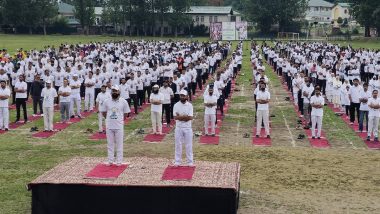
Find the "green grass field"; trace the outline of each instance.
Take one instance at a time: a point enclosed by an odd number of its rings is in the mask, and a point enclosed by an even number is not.
[[[221,129],[220,146],[199,146],[199,138],[194,138],[194,148],[195,160],[239,162],[241,166],[241,195],[239,209],[239,214],[266,213],[380,213],[380,164],[380,151],[369,151],[362,141],[338,118],[327,110],[324,120],[324,127],[332,147],[328,149],[313,149],[307,142],[294,139],[300,131],[295,129],[297,117],[290,103],[284,102],[285,93],[279,80],[268,65],[266,71],[271,81],[270,86],[272,96],[271,111],[276,117],[272,118],[272,147],[262,148],[251,146],[252,138],[244,138],[243,134],[247,133],[252,136],[254,105],[252,98],[253,87],[250,83],[252,78],[249,57],[249,42],[244,42],[243,70],[237,80],[237,90],[233,93],[229,111],[224,120]],[[88,141],[89,134],[84,133],[87,127],[97,131],[97,118],[95,114],[73,125],[49,139],[33,139],[29,130],[32,126],[44,127],[41,119],[0,136],[0,213],[31,213],[31,193],[26,190],[26,184],[56,165],[73,157],[80,156],[89,156],[106,157],[106,141]],[[142,143],[143,135],[136,134],[136,130],[142,128],[148,132],[150,128],[150,114],[149,109],[125,126],[125,157],[141,156],[173,158],[174,148],[173,133],[169,134],[161,144],[150,144]],[[1,45],[10,50],[22,47],[28,49],[66,42],[70,43],[91,41],[118,40],[125,38],[119,37],[47,36],[10,36],[0,35]],[[196,113],[193,130],[201,130],[203,122],[202,103],[201,98],[194,102]],[[12,111],[11,122],[16,117]],[[59,116],[57,112],[55,116],[57,121]]]

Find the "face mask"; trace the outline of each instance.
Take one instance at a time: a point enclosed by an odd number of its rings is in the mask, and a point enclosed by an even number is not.
[[[187,99],[185,98],[180,98],[180,100],[182,103],[186,103]]]
[[[260,88],[261,91],[265,91],[265,88]]]
[[[212,96],[213,94],[213,92],[209,92],[209,95]]]
[[[112,93],[112,97],[113,99],[117,99],[119,96],[120,95],[116,93]]]
[[[309,88],[310,84],[310,83],[306,83],[306,84]]]

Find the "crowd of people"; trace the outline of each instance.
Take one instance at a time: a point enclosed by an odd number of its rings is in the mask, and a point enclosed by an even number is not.
[[[9,127],[9,104],[15,104],[17,113],[16,122],[20,122],[21,107],[23,111],[24,123],[28,122],[27,101],[31,100],[33,104],[33,116],[44,116],[44,132],[53,132],[53,126],[55,109],[60,109],[60,123],[70,123],[70,118],[82,117],[81,112],[98,110],[99,132],[107,134],[108,148],[108,163],[122,163],[123,123],[124,119],[129,116],[132,109],[136,115],[139,109],[145,104],[150,103],[153,134],[162,134],[162,123],[171,126],[171,120],[176,119],[176,165],[180,165],[180,149],[183,142],[187,150],[191,150],[192,140],[191,122],[193,114],[191,100],[197,89],[202,90],[207,80],[211,77],[213,83],[207,85],[204,93],[205,111],[205,134],[209,135],[207,130],[210,125],[212,129],[211,135],[215,136],[216,107],[223,113],[224,99],[229,95],[231,88],[231,81],[241,68],[242,60],[242,45],[240,44],[230,59],[226,60],[232,47],[230,43],[214,42],[208,43],[192,42],[125,41],[119,42],[96,43],[72,45],[62,45],[58,48],[48,47],[42,51],[33,50],[28,52],[22,51],[11,57],[5,50],[1,51],[0,80],[0,129],[7,131]],[[192,152],[188,151],[188,163],[192,164]],[[117,153],[114,159],[115,146]]]
[[[355,49],[349,46],[345,47],[335,44],[316,42],[309,43],[293,42],[275,42],[273,48],[264,43],[262,50],[264,57],[282,79],[292,93],[294,100],[294,104],[298,106],[299,111],[306,122],[304,129],[312,128],[312,137],[320,138],[321,134],[323,117],[323,106],[329,104],[333,105],[333,107],[338,108],[349,118],[351,126],[356,122],[359,126],[359,132],[367,132],[367,140],[370,141],[373,135],[375,142],[379,142],[378,137],[378,130],[380,114],[380,99],[378,95],[380,84],[379,76],[380,72],[380,51],[376,50],[360,49]]]

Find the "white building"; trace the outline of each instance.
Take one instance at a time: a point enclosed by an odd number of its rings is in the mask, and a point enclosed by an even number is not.
[[[241,20],[241,14],[235,11],[233,11],[231,6],[192,6],[188,12],[186,13],[190,15],[191,15],[193,22],[195,26],[200,25],[204,25],[208,27],[210,26],[210,23],[217,22],[240,22]]]
[[[331,3],[326,1],[320,0],[310,0],[308,4],[308,10],[307,8],[305,19],[309,22],[327,23],[331,23],[332,19],[332,9],[335,5]]]
[[[349,23],[351,20],[352,22],[352,17],[350,13],[350,5],[347,3],[337,3],[332,9],[332,19],[335,23],[337,21],[339,17],[343,19],[347,19]]]

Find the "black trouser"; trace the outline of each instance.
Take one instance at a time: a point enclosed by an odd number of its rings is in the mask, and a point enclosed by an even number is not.
[[[174,106],[178,101],[179,103],[180,97],[179,99],[179,94],[174,94],[174,97],[171,101],[171,118],[174,119],[173,108],[174,110]]]
[[[228,81],[226,87],[224,91],[225,91],[225,96],[223,97],[228,98],[229,97],[231,90],[231,81]]]
[[[196,82],[192,82],[191,85],[192,94],[195,95],[196,89]]]
[[[188,93],[189,101],[192,101],[192,94],[191,91],[192,93],[191,87],[192,89],[192,84],[190,83],[189,82],[186,89]]]
[[[351,102],[350,105],[350,122],[352,122],[352,124],[355,120],[355,110],[356,112],[357,116],[357,120],[359,123],[360,112],[359,107],[360,109],[360,103],[355,103]]]
[[[202,77],[200,76],[196,78],[196,84],[198,85],[198,89],[201,90],[202,90]]]
[[[84,83],[81,83],[80,90],[80,97],[83,98],[85,97],[85,88]]]
[[[170,111],[171,107],[171,104],[170,103],[168,104],[163,104],[162,119],[163,122],[163,116],[165,111],[166,121],[169,126],[170,122],[171,114],[171,109]]]
[[[321,92],[324,94],[325,94],[326,84],[326,80],[324,79],[322,80],[318,80],[317,83],[320,87],[321,88]]]
[[[224,115],[224,109],[223,111],[224,103],[224,96],[222,95],[220,95],[219,99],[217,101],[218,108],[220,109],[221,113],[221,115]]]
[[[16,95],[15,88],[16,87],[12,86],[12,105],[16,103],[16,99],[15,97]]]
[[[37,114],[37,105],[39,105],[39,110],[40,114],[43,114],[43,110],[42,105],[43,102],[41,97],[39,96],[34,96],[32,97],[33,101],[33,113],[36,114]]]
[[[150,86],[146,86],[145,85],[143,94],[144,98],[144,104],[146,101],[146,94],[147,96],[148,103],[150,103],[150,101],[151,87]]]
[[[57,96],[55,100],[55,104],[59,104],[59,96]],[[55,88],[58,95],[59,87],[61,86],[55,86]]]
[[[237,75],[237,67],[233,67],[233,78],[235,79]]]
[[[205,84],[207,79],[208,79],[208,71],[206,71],[202,76],[202,83]]]
[[[131,101],[133,101],[134,108],[135,112],[135,114],[138,114],[138,103],[137,94],[130,94],[130,100],[129,98],[131,104]]]
[[[137,90],[138,105],[141,106],[142,106],[142,105],[144,102],[144,90]]]
[[[301,114],[302,116],[303,114],[303,101],[302,94],[301,92],[303,91],[299,90],[297,98],[298,100],[297,99],[298,104],[298,108]]]
[[[27,121],[27,117],[26,100],[28,99],[24,98],[16,98],[16,110],[17,112],[16,121],[19,121],[20,119],[20,108],[22,105],[23,110],[24,118],[25,123]]]
[[[27,99],[28,99],[30,94],[32,82],[27,82]]]
[[[96,101],[97,95],[101,92],[101,88],[95,88],[95,93],[94,98]]]

